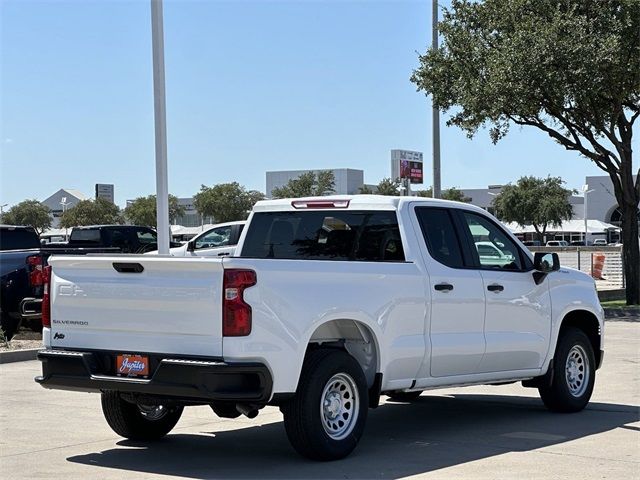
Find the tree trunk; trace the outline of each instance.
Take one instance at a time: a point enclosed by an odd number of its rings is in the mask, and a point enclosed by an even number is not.
[[[638,204],[626,204],[620,206],[622,213],[622,237],[623,241],[624,269],[626,284],[626,301],[627,305],[633,305],[640,304],[640,256],[638,220]]]

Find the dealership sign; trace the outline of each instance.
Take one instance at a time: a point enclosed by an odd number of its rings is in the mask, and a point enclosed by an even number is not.
[[[391,177],[394,178],[408,179],[411,184],[423,184],[423,153],[414,151],[402,150],[391,150]]]

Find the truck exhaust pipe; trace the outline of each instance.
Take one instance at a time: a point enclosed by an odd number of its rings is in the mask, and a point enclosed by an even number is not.
[[[259,412],[257,407],[256,409],[256,406],[248,404],[243,404],[239,403],[237,404],[236,405],[236,410],[250,419],[251,419],[255,418],[258,414]]]

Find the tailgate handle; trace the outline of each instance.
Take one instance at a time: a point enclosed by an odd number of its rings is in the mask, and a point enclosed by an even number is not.
[[[115,270],[120,273],[141,273],[144,271],[144,267],[139,263],[122,263],[114,262],[112,265]]]

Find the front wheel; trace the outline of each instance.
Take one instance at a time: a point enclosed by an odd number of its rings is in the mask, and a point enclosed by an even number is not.
[[[337,460],[345,457],[353,451],[363,433],[367,415],[368,403],[368,393],[366,379],[358,362],[344,351],[332,349],[321,349],[309,352],[306,358],[295,397],[283,407],[284,423],[287,435],[292,445],[298,453],[308,458],[316,460]]]
[[[584,332],[578,329],[571,327],[565,330],[558,342],[553,365],[553,378],[551,384],[539,387],[539,392],[543,402],[550,411],[569,413],[581,411],[588,403],[592,394],[595,380],[595,358],[593,348],[588,338]]]
[[[182,406],[154,405],[148,405],[131,403],[123,400],[118,392],[108,391],[102,393],[102,410],[107,422],[114,432],[123,437],[134,440],[156,440],[162,438],[172,430],[180,418],[183,410]]]

